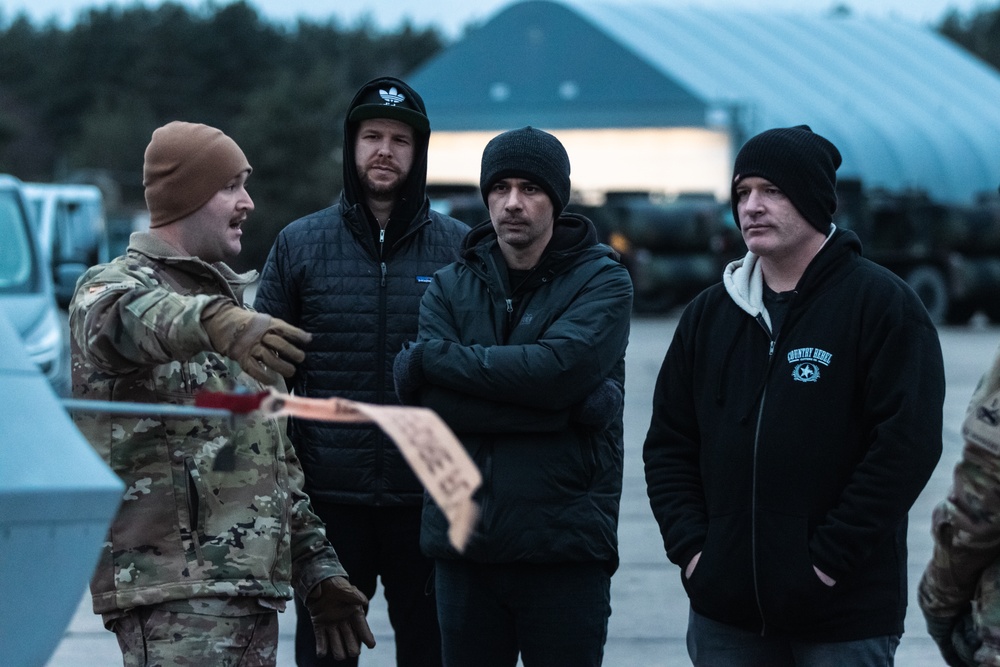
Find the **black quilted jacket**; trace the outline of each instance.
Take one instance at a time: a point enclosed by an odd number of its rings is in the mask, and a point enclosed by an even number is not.
[[[416,337],[419,303],[434,271],[456,259],[466,225],[425,208],[404,235],[379,261],[367,224],[357,206],[348,208],[342,203],[293,222],[280,233],[269,255],[256,296],[255,307],[314,334],[289,389],[300,395],[320,398],[338,396],[363,402],[396,404],[392,375],[392,361],[404,342]],[[423,490],[392,442],[376,428],[368,425],[346,426],[291,419],[289,430],[306,475],[306,489],[311,497],[328,502],[374,505],[420,504]]]
[[[335,396],[377,404],[397,404],[392,377],[392,361],[404,342],[416,338],[420,299],[436,270],[458,259],[461,243],[469,228],[464,223],[430,210],[425,194],[427,135],[417,135],[413,166],[386,230],[385,241],[379,244],[377,228],[363,200],[353,157],[356,128],[350,121],[345,122],[344,189],[338,204],[293,222],[281,231],[268,257],[257,292],[254,307],[313,333],[313,339],[288,389],[299,395],[321,398]],[[392,442],[376,427],[367,425],[345,426],[291,419],[288,428],[306,476],[306,490],[312,498],[328,502],[370,505],[420,505],[423,489]],[[397,79],[385,80],[422,106],[419,96]]]

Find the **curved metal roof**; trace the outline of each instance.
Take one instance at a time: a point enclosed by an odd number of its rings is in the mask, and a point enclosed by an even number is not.
[[[806,123],[835,143],[844,155],[841,175],[861,177],[868,186],[924,188],[937,199],[955,201],[968,200],[978,192],[995,190],[1000,178],[1000,74],[932,30],[903,22],[836,15],[830,16],[699,10],[627,5],[583,5],[574,9],[666,75],[682,84],[711,105],[740,114],[745,138],[770,127]]]
[[[765,128],[806,123],[836,144],[845,158],[839,174],[861,178],[867,187],[921,188],[943,202],[967,202],[980,192],[995,190],[1000,179],[1000,74],[929,28],[901,22],[849,16],[677,8],[632,4],[576,4],[532,0],[511,5],[419,71],[412,83],[421,91],[436,129],[503,128],[523,121],[550,127],[621,127],[699,125],[730,128],[736,145]],[[506,87],[502,105],[483,91],[500,80]],[[576,88],[570,99],[559,99],[569,80]]]
[[[703,123],[705,110],[703,101],[656,68],[654,63],[644,61],[602,27],[558,3],[533,1],[512,5],[425,64],[409,81],[424,97],[433,130],[502,130],[527,124],[551,128],[689,126]]]

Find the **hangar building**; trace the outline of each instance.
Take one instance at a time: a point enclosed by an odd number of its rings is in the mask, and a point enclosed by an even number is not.
[[[856,17],[843,12],[826,15],[668,8],[636,4],[574,4],[544,0],[530,0],[510,5],[407,77],[425,99],[432,126],[429,184],[477,183],[482,146],[499,131],[530,124],[555,133],[566,145],[572,161],[574,188],[582,194],[642,190],[672,195],[709,192],[726,201],[733,157],[746,138],[770,127],[807,124],[837,144],[845,159],[839,177],[859,178],[866,188],[923,189],[941,203],[965,204],[1000,184],[1000,74],[929,28],[896,21]]]

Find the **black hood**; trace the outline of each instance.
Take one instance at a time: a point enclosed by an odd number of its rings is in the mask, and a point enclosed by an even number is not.
[[[348,108],[345,118],[343,152],[344,186],[344,196],[349,206],[362,204],[369,219],[371,219],[361,188],[354,157],[357,130],[361,120],[351,120],[352,112],[359,107],[367,105],[373,91],[396,89],[396,94],[404,97],[401,106],[411,107],[426,118],[426,109],[422,98],[404,82],[394,77],[380,77],[370,81],[360,88]],[[415,141],[413,163],[390,219],[407,224],[414,218],[424,204],[427,169],[427,152],[430,130],[414,127]],[[383,117],[406,121],[394,113],[379,114],[368,112],[365,117]]]

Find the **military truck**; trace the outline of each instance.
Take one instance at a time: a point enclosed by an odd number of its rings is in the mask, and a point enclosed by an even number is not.
[[[976,311],[982,311],[993,322],[1000,322],[1000,196],[985,196],[970,206],[950,206],[934,201],[923,191],[888,192],[876,189],[866,190],[858,180],[842,179],[838,184],[838,210],[833,221],[839,226],[854,230],[861,239],[864,255],[899,275],[918,293],[935,324],[965,324]]]
[[[985,194],[969,206],[951,206],[933,200],[922,190],[893,191],[865,189],[858,179],[841,179],[838,183],[838,209],[833,221],[839,226],[855,231],[861,240],[864,255],[902,277],[922,299],[933,321],[938,324],[965,324],[977,311],[985,314],[991,322],[1000,323],[1000,196],[996,193]],[[673,199],[635,192],[609,194],[603,207],[575,207],[593,219],[605,241],[618,250],[632,275],[638,312],[663,312],[688,301],[704,288],[720,280],[725,265],[747,251],[728,203],[717,204],[711,195],[683,194]]]
[[[638,313],[662,313],[685,303],[706,287],[720,281],[725,263],[745,254],[745,247],[728,204],[719,204],[711,194],[689,193],[670,198],[642,191],[608,192],[600,205],[581,204],[575,196],[565,210],[585,215],[594,222],[600,240],[618,251],[633,280],[634,292],[634,310]],[[458,218],[473,226],[488,220],[489,216],[478,188],[466,186],[428,186],[434,209]]]
[[[685,193],[670,198],[646,192],[609,192],[603,206],[591,207],[569,205],[566,210],[577,210],[593,220],[603,241],[616,248],[632,277],[634,290],[634,308],[637,313],[662,313],[683,305],[705,288],[721,280],[723,269],[728,262],[743,255],[746,250],[728,204],[719,204],[711,194]]]

